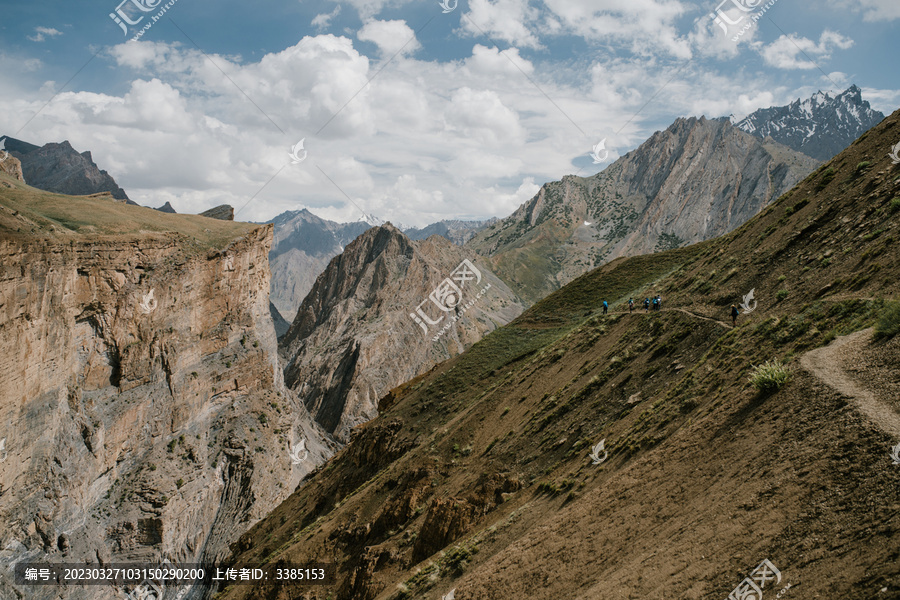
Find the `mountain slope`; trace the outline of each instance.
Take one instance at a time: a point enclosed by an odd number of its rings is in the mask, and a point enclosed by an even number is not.
[[[272,274],[271,301],[285,318],[292,321],[301,303],[312,287],[316,279],[325,269],[333,257],[341,253],[346,245],[372,226],[367,223],[359,222],[342,224],[319,218],[304,208],[300,211],[285,212],[271,221],[275,227],[273,246],[269,257]]]
[[[347,440],[351,428],[376,416],[378,400],[394,387],[467,348],[490,331],[516,317],[523,308],[512,291],[478,262],[465,264],[468,259],[460,248],[440,236],[413,242],[390,224],[367,230],[330,263],[300,307],[288,333],[280,340],[281,352],[285,365],[285,382],[303,400],[318,423],[340,440]],[[429,295],[447,280],[455,296],[444,301],[445,310],[439,309]],[[455,275],[463,264],[468,275]]]
[[[643,144],[591,178],[565,177],[562,181],[546,184],[535,198],[523,205],[511,216],[481,232],[466,245],[490,258],[494,269],[519,295],[533,303],[591,268],[618,257],[653,252],[720,236],[745,222],[814,169],[817,162],[776,143],[759,140],[733,127],[727,120],[689,119],[679,119],[664,132],[657,132]]]
[[[884,115],[878,111],[873,110],[868,102],[863,100],[861,90],[855,85],[833,98],[827,93],[819,92],[807,100],[798,99],[787,106],[760,109],[736,123],[736,127],[759,138],[770,138],[797,151],[819,160],[828,160],[843,150],[861,135],[884,119]]]
[[[767,559],[780,572],[762,581],[766,596],[838,597],[850,600],[900,596],[898,487],[900,472],[887,455],[895,441],[838,392],[801,368],[799,357],[837,337],[863,329],[890,312],[878,297],[900,298],[900,255],[893,249],[900,234],[900,170],[886,155],[900,135],[900,110],[749,222],[721,238],[666,252],[616,260],[573,281],[457,357],[398,388],[382,400],[379,418],[358,428],[351,443],[234,546],[234,563],[327,561],[337,564],[337,581],[310,594],[358,600],[438,599],[450,592],[459,600],[594,598],[724,598]],[[868,343],[856,358],[854,377],[898,411],[895,376],[900,367],[900,338]],[[785,360],[792,377],[780,390],[761,394],[746,382],[753,366],[772,359]],[[292,598],[304,588],[267,583],[228,588],[221,598]],[[626,299],[662,293],[664,311],[628,314]],[[757,300],[733,328],[721,322],[752,289]],[[587,455],[600,440],[606,443],[595,462]],[[611,299],[613,315],[600,314],[603,298]]]
[[[10,153],[21,161],[25,180],[29,185],[46,191],[69,195],[89,195],[108,191],[114,198],[130,202],[125,192],[106,171],[100,170],[94,162],[89,151],[79,153],[66,141],[59,143],[49,143],[41,147],[4,136],[6,148]]]

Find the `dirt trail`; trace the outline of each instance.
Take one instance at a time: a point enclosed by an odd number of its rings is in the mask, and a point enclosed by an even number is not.
[[[843,367],[849,359],[860,351],[870,340],[873,330],[869,328],[849,335],[836,338],[831,344],[808,352],[803,355],[800,362],[803,368],[839,392],[854,399],[860,411],[882,430],[894,437],[900,437],[900,415],[887,404],[881,401],[870,391],[862,387],[849,377]]]
[[[714,322],[728,329],[733,329],[727,323],[695,313],[679,308],[672,309],[697,318],[705,320]]]

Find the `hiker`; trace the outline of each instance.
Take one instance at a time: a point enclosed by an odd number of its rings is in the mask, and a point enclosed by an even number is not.
[[[634,302],[633,298],[630,298],[628,304],[630,313],[633,313],[634,307]]]
[[[661,295],[657,295],[656,300],[657,306],[657,310],[661,310]]]
[[[731,306],[731,316],[733,324],[733,326],[736,326],[736,320],[739,314],[739,312],[737,308],[733,303]]]
[[[643,303],[646,312],[649,312],[650,306],[650,302],[649,298],[645,297],[645,299]]]
[[[602,304],[602,311],[604,315],[608,313],[608,304],[606,300],[604,300]]]
[[[655,311],[659,310],[659,302],[658,297],[654,297],[652,301],[653,306],[653,310]]]

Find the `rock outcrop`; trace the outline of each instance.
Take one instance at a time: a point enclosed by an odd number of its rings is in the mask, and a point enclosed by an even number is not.
[[[177,214],[177,212],[168,201],[165,204],[155,209],[155,210],[166,213],[171,214]]]
[[[520,207],[514,214],[480,233],[466,245],[491,258],[494,271],[522,297],[534,302],[594,267],[614,259],[673,248],[722,235],[747,221],[813,170],[819,162],[770,140],[760,140],[734,127],[725,119],[680,119],[593,177],[585,178],[570,176],[544,186],[534,198]]]
[[[415,243],[390,224],[368,230],[343,251],[316,281],[281,344],[286,383],[302,399],[318,423],[340,440],[348,440],[351,428],[376,416],[379,400],[393,388],[466,349],[495,328],[510,321],[522,311],[522,304],[511,290],[479,261],[469,257],[458,247],[438,235]]]
[[[201,216],[215,219],[233,221],[234,219],[234,209],[230,205],[224,204],[200,213]]]
[[[171,215],[94,198],[67,198],[26,190],[0,188],[0,439],[4,445],[0,462],[0,596],[17,597],[8,566],[23,560],[52,562],[215,561],[237,536],[296,488],[301,479],[333,452],[336,447],[312,421],[302,403],[284,387],[269,310],[269,272],[267,262],[273,227],[219,221],[197,230],[194,217]],[[60,590],[49,585],[28,598],[107,598],[116,592],[107,586]],[[63,227],[71,211],[94,224],[77,223],[80,233]],[[302,438],[310,454],[293,451]],[[141,234],[152,227],[172,230]]]
[[[13,177],[15,180],[24,182],[24,175],[22,169],[21,163],[18,159],[0,149],[0,173],[4,173]]]
[[[125,192],[105,170],[101,170],[93,161],[90,150],[79,154],[66,140],[61,143],[49,143],[40,147],[13,138],[5,137],[6,149],[22,162],[23,173],[28,184],[42,190],[69,195],[88,195],[103,192],[110,192],[116,199],[128,201],[128,197]]]

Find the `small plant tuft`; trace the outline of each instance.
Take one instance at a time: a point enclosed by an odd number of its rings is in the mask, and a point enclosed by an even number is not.
[[[750,383],[760,392],[767,393],[773,392],[779,389],[787,382],[790,377],[790,370],[780,361],[776,359],[754,367],[749,378]]]
[[[875,339],[887,339],[892,338],[900,332],[900,301],[889,301],[881,311],[877,322],[875,326]]]

